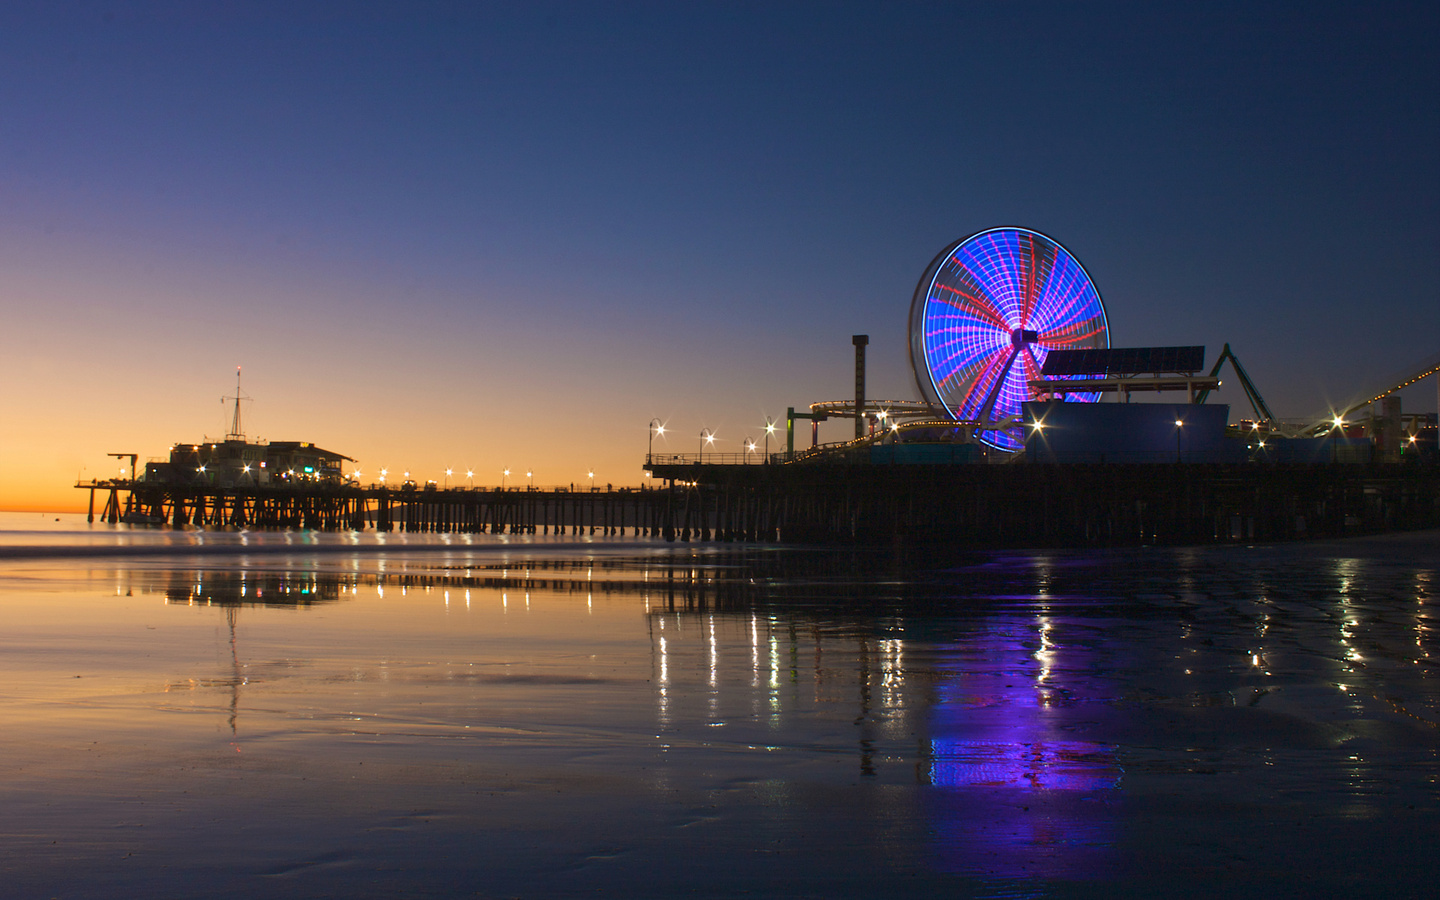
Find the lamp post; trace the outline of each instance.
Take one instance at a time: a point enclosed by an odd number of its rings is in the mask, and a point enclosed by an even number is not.
[[[1178,465],[1181,461],[1181,431],[1183,424],[1183,420],[1179,419],[1175,419],[1176,433],[1176,461]]]
[[[756,448],[756,444],[753,439],[748,437],[745,439],[746,457],[746,463],[748,464],[752,455]]]
[[[533,490],[533,471],[527,469],[527,490]]]
[[[445,471],[445,477],[444,488],[448,490],[448,482],[450,477],[453,473],[453,470],[448,467]]]
[[[502,491],[505,490],[506,484],[506,480],[510,473],[510,469],[506,468],[502,470],[502,485],[501,487]]]
[[[713,445],[714,439],[714,433],[707,429],[702,429],[700,435],[701,439],[700,450],[700,463],[703,464],[703,453],[707,444]]]
[[[466,475],[467,477],[467,487],[473,490],[473,470],[467,469]]]
[[[658,418],[652,418],[648,426],[649,436],[649,441],[647,447],[647,463],[652,462],[653,452],[653,440],[656,434],[664,435],[664,426]]]
[[[386,481],[386,477],[388,474],[388,469],[383,468],[380,470],[379,481],[383,485]]]
[[[775,422],[767,416],[765,427],[765,463],[770,463],[770,456],[768,447],[770,438],[775,432]]]
[[[593,492],[594,490],[594,478],[595,474],[593,470],[588,471],[588,476],[590,480],[590,491]]]

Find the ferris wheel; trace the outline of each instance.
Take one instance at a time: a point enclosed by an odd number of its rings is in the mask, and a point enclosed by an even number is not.
[[[1065,248],[1043,234],[1023,228],[1005,227],[983,231],[953,243],[937,256],[921,278],[912,303],[909,328],[911,363],[924,400],[956,420],[975,423],[980,440],[997,449],[1016,450],[1023,446],[1018,428],[997,428],[992,424],[1020,413],[1020,403],[1034,398],[1027,382],[1038,377],[1049,349],[1109,348],[1108,326],[1101,299],[1084,268]],[[1092,402],[1100,397],[1093,393],[1070,393],[1068,400]]]

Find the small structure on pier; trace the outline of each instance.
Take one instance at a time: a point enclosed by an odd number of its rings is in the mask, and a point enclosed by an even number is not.
[[[256,442],[228,439],[224,441],[193,444],[177,444],[172,447],[168,459],[148,462],[141,480],[147,483],[171,485],[206,485],[220,487],[296,487],[320,484],[339,485],[344,481],[342,464],[353,459],[342,454],[320,448],[309,442],[290,441]]]
[[[234,401],[231,427],[223,440],[173,444],[168,459],[148,461],[143,476],[135,475],[144,483],[174,486],[208,486],[222,488],[339,486],[344,480],[342,464],[353,459],[342,454],[316,447],[313,443],[297,441],[248,441],[242,427],[241,401],[246,399],[241,390],[241,371],[238,366],[236,395],[222,399]]]

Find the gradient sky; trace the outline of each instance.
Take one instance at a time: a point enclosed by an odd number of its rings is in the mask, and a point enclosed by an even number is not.
[[[1228,340],[1280,417],[1311,415],[1440,350],[1440,14],[1432,4],[908,3],[425,4],[9,3],[0,16],[0,509],[76,508],[75,479],[114,475],[107,451],[162,456],[171,443],[224,434],[236,366],[244,366],[249,437],[309,441],[357,458],[367,476],[382,467],[440,479],[447,464],[495,484],[503,467],[535,471],[535,483],[639,483],[650,417],[665,419],[674,437],[655,448],[693,453],[705,428],[731,453],[786,408],[852,394],[852,333],[869,333],[871,397],[916,399],[904,330],[921,270],[946,243],[993,225],[1023,225],[1052,235],[1085,265],[1105,301],[1115,346],[1207,344],[1207,364]],[[1434,380],[1403,395],[1407,411],[1436,409]],[[1229,382],[1217,397],[1241,414],[1244,397]],[[824,425],[821,439],[843,438],[849,422]]]

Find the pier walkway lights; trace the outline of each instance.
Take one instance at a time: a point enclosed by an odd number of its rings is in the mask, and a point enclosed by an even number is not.
[[[701,439],[700,450],[700,461],[703,465],[703,455],[706,445],[713,445],[715,436],[713,432],[707,429],[702,429],[700,435]]]
[[[767,416],[765,424],[765,462],[769,463],[769,441],[771,436],[775,433],[776,425],[774,421]]]
[[[502,483],[501,487],[504,491],[506,483],[506,480],[510,474],[510,470],[506,468],[502,470]]]
[[[386,481],[386,477],[388,474],[388,469],[383,468],[380,470],[379,481],[383,485]]]
[[[448,482],[451,475],[453,474],[452,469],[447,467],[445,471],[445,478],[444,487],[448,489]]]
[[[473,470],[467,469],[466,473],[467,481],[467,488],[473,488],[473,478],[474,474]]]
[[[647,463],[653,454],[653,439],[657,434],[663,436],[665,431],[663,423],[657,418],[652,418],[649,423],[648,427],[649,433],[649,442],[647,448]]]
[[[745,437],[746,461],[748,463],[751,455],[755,452],[757,444],[752,438]]]
[[[593,493],[594,489],[594,478],[595,474],[593,470],[588,471],[588,475],[590,482],[590,489]]]

